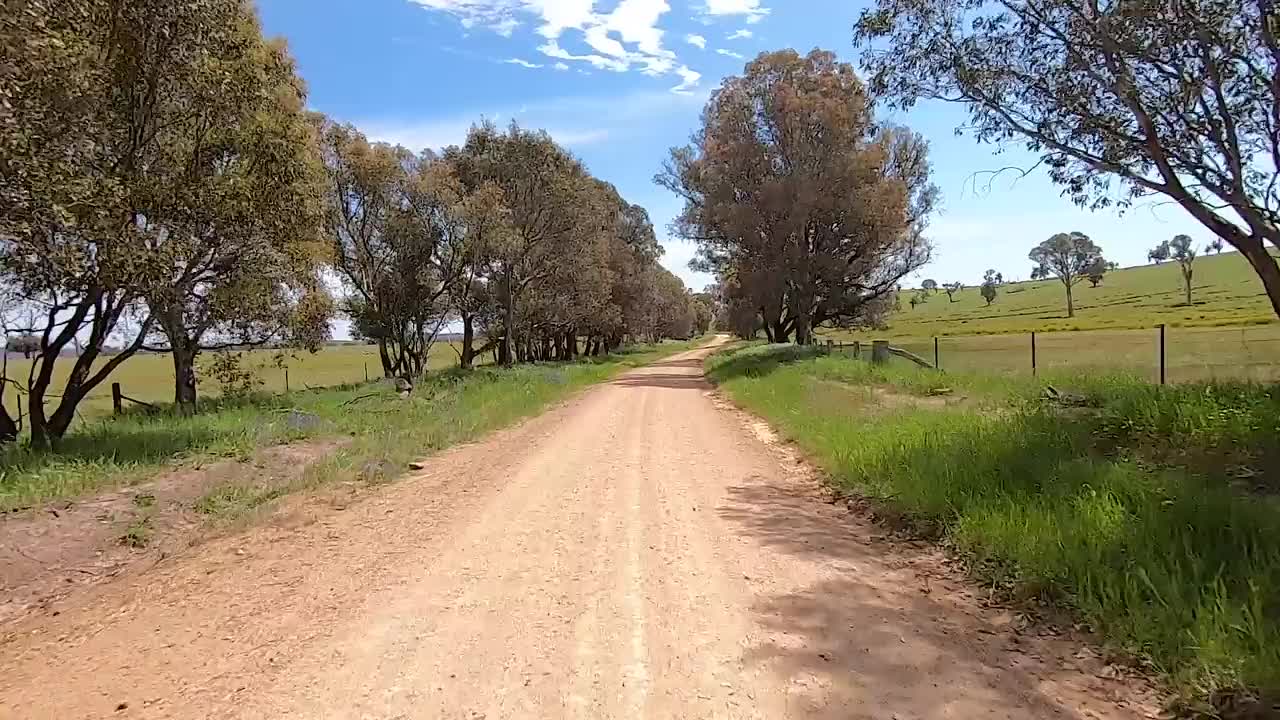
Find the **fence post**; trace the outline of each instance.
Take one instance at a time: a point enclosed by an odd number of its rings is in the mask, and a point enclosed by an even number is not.
[[[878,364],[888,363],[890,357],[888,340],[874,340],[872,343],[872,351],[871,362]]]
[[[1162,323],[1159,327],[1159,362],[1160,382],[1161,386],[1166,384],[1166,325]]]
[[[856,359],[860,359],[861,355],[861,343],[858,339],[853,342],[853,357]]]
[[[1038,373],[1037,368],[1037,358],[1036,335],[1035,331],[1031,331],[1031,364],[1034,378]]]
[[[826,354],[831,355],[833,351],[834,347],[834,341],[829,338],[826,342]]]
[[[369,380],[368,368],[367,361],[365,361],[364,364],[364,372],[365,382],[367,383]]]
[[[934,344],[934,363],[935,369],[940,369],[939,344],[939,340],[936,336],[933,338]]]
[[[285,392],[287,395],[290,391],[289,374],[288,367],[285,367],[284,370]]]
[[[118,415],[122,413],[123,409],[123,398],[121,384],[118,382],[113,382],[111,387],[112,393],[112,398],[113,414]]]

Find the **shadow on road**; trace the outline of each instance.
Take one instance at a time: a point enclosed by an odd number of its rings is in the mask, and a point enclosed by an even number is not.
[[[703,376],[703,363],[700,357],[661,361],[628,373],[615,380],[610,384],[626,387],[654,387],[674,389],[704,391],[710,389],[710,385]]]
[[[759,623],[770,631],[770,639],[745,650],[744,663],[765,664],[799,688],[815,718],[1081,718],[1084,707],[1107,714],[1107,706],[1085,700],[1084,685],[1098,679],[1065,669],[1069,644],[1019,636],[983,617],[994,614],[979,607],[931,554],[878,537],[876,528],[812,497],[807,491],[792,490],[761,477],[755,482],[730,488],[730,498],[719,510],[720,516],[745,535],[800,562],[818,563],[821,580],[800,591],[763,597],[753,606]]]

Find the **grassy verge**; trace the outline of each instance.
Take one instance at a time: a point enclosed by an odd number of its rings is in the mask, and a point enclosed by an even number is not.
[[[1247,384],[1202,384],[1161,388],[1126,378],[1058,376],[1051,381],[1061,392],[1052,402],[1043,398],[1043,382],[978,375],[940,375],[892,365],[880,369],[850,358],[819,356],[804,350],[764,346],[713,357],[709,364],[710,376],[744,407],[767,418],[827,469],[838,487],[869,496],[937,535],[970,561],[976,572],[1019,593],[1073,609],[1110,645],[1148,663],[1186,699],[1240,691],[1276,698],[1280,689],[1280,504],[1273,493],[1280,461],[1280,390]],[[935,397],[943,384],[952,392]]]
[[[371,481],[392,479],[402,473],[409,461],[444,447],[470,439],[533,414],[582,387],[695,345],[693,341],[632,348],[605,358],[504,369],[485,367],[466,373],[451,371],[434,374],[419,384],[410,400],[402,400],[385,384],[359,385],[263,397],[240,403],[212,401],[195,417],[138,414],[96,422],[67,437],[60,453],[50,454],[13,446],[0,452],[0,513],[137,482],[176,461],[215,458],[247,458],[258,448],[295,440],[346,435],[353,439],[345,448],[306,472],[305,483],[318,483],[338,477],[358,477]],[[247,486],[220,489],[200,502],[200,511],[213,515],[263,504],[280,493]]]

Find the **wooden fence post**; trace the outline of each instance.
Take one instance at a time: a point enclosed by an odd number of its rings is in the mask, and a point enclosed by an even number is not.
[[[123,398],[121,384],[118,382],[113,382],[111,386],[112,394],[112,398],[113,414],[118,415],[123,412]]]
[[[934,365],[935,369],[940,369],[939,343],[939,339],[936,337],[933,338],[934,344]]]
[[[1167,380],[1166,373],[1166,325],[1162,323],[1159,327],[1159,362],[1160,384],[1165,385]]]
[[[1036,372],[1036,331],[1032,329],[1031,334],[1031,376],[1035,378]]]
[[[829,338],[826,342],[826,354],[831,355],[833,351],[834,347],[834,341]]]
[[[861,343],[858,339],[853,342],[853,357],[856,359],[860,359],[861,355]]]
[[[290,391],[289,372],[288,367],[284,367],[284,376],[285,392],[287,395]]]
[[[369,380],[368,365],[366,360],[364,363],[364,375],[366,384]]]
[[[889,341],[885,340],[874,340],[872,343],[872,349],[871,362],[878,364],[888,363],[890,357],[889,346]]]

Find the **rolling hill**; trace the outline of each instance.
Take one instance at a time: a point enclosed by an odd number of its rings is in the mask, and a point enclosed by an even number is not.
[[[1093,289],[1086,280],[1074,288],[1076,317],[1067,318],[1064,288],[1057,279],[1001,285],[997,299],[988,308],[977,286],[970,286],[955,295],[953,303],[941,289],[928,297],[926,302],[914,308],[909,305],[910,292],[902,292],[901,309],[891,317],[889,331],[894,335],[917,337],[1153,327],[1163,323],[1173,327],[1251,325],[1277,322],[1276,317],[1253,270],[1238,252],[1199,257],[1194,264],[1193,305],[1185,305],[1181,272],[1176,261],[1110,271],[1101,285]],[[949,282],[940,269],[932,271],[939,283]]]

